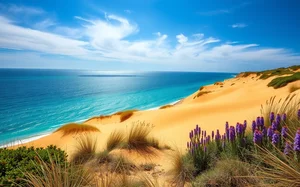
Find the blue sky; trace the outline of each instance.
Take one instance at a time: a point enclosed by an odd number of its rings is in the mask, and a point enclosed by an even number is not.
[[[258,70],[300,64],[300,2],[296,0],[285,1],[273,0],[244,0],[187,0],[133,0],[129,1],[119,0],[84,1],[75,0],[53,1],[11,0],[9,1],[0,1],[0,68],[32,68],[75,69],[119,70],[164,71],[219,71],[236,72],[250,70]]]

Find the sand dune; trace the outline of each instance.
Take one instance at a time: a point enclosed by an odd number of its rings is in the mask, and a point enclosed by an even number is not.
[[[100,148],[104,147],[108,135],[115,129],[122,129],[126,131],[130,125],[135,122],[142,121],[153,125],[152,134],[164,143],[177,148],[181,150],[185,150],[186,141],[188,141],[188,132],[198,124],[209,133],[213,130],[219,129],[223,132],[225,122],[227,121],[234,126],[238,122],[243,122],[245,119],[250,121],[260,114],[260,107],[271,97],[276,95],[277,98],[284,97],[289,94],[289,87],[292,85],[300,85],[300,81],[292,83],[285,87],[278,89],[266,86],[274,77],[264,80],[260,80],[255,74],[247,77],[239,77],[226,80],[220,85],[207,85],[201,91],[210,92],[199,97],[195,97],[199,91],[198,91],[182,100],[180,103],[175,105],[170,108],[135,112],[128,120],[120,123],[120,115],[115,115],[105,118],[99,118],[95,117],[83,123],[92,125],[100,129],[102,133],[92,133],[97,137]],[[74,144],[76,141],[76,136],[72,136],[62,137],[60,133],[54,133],[50,135],[26,144],[36,146],[46,146],[50,144],[54,144],[70,152],[74,149]]]

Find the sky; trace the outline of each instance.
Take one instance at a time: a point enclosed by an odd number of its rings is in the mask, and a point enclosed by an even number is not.
[[[0,68],[92,69],[96,70],[135,71],[190,71],[233,72],[261,70],[300,64],[300,1],[294,0],[200,0],[92,0],[58,0],[0,0]]]

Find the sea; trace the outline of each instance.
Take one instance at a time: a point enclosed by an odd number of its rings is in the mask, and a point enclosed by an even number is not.
[[[234,77],[237,73],[173,72],[138,72],[75,70],[55,70],[33,69],[0,69],[0,146],[19,144],[24,143],[40,138],[49,134],[64,124],[72,122],[80,123],[94,116],[105,115],[128,109],[149,110],[154,109],[167,104],[174,103],[198,90],[201,86],[211,84],[215,82]]]

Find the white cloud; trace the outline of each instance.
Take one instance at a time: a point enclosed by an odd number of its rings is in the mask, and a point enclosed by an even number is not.
[[[249,25],[247,25],[243,23],[237,23],[230,26],[233,28],[244,28],[248,26]]]
[[[57,24],[56,23],[56,22],[51,19],[48,18],[41,21],[42,22],[37,22],[36,25],[35,23],[33,27],[39,30],[44,30]]]
[[[123,11],[126,13],[131,14],[133,12],[131,10],[127,9]]]
[[[12,4],[7,5],[1,4],[0,5],[0,10],[14,14],[18,14],[35,15],[39,15],[45,13],[44,10],[37,8],[30,7],[24,6],[19,6]]]
[[[138,25],[127,19],[116,15],[106,14],[105,19],[89,19],[77,16],[75,17],[81,25],[74,28],[61,25],[53,25],[54,28],[52,33],[47,32],[37,28],[32,29],[17,25],[12,21],[4,17],[0,17],[0,48],[19,50],[24,52],[28,51],[37,52],[43,54],[48,54],[69,56],[82,61],[117,62],[136,63],[142,67],[139,63],[159,64],[163,64],[178,70],[195,70],[203,71],[232,70],[245,68],[245,62],[250,67],[260,67],[261,63],[265,67],[278,65],[282,66],[282,63],[291,64],[300,61],[300,55],[283,48],[264,48],[256,44],[244,44],[236,42],[224,42],[217,38],[205,36],[203,33],[196,33],[186,37],[184,34],[179,34],[174,37],[170,37],[166,34],[159,32],[153,33],[152,38],[148,39],[131,39],[140,32]],[[19,58],[18,56],[11,55],[6,59]],[[176,45],[172,45],[172,41],[176,41]],[[0,53],[1,60],[4,53]]]

